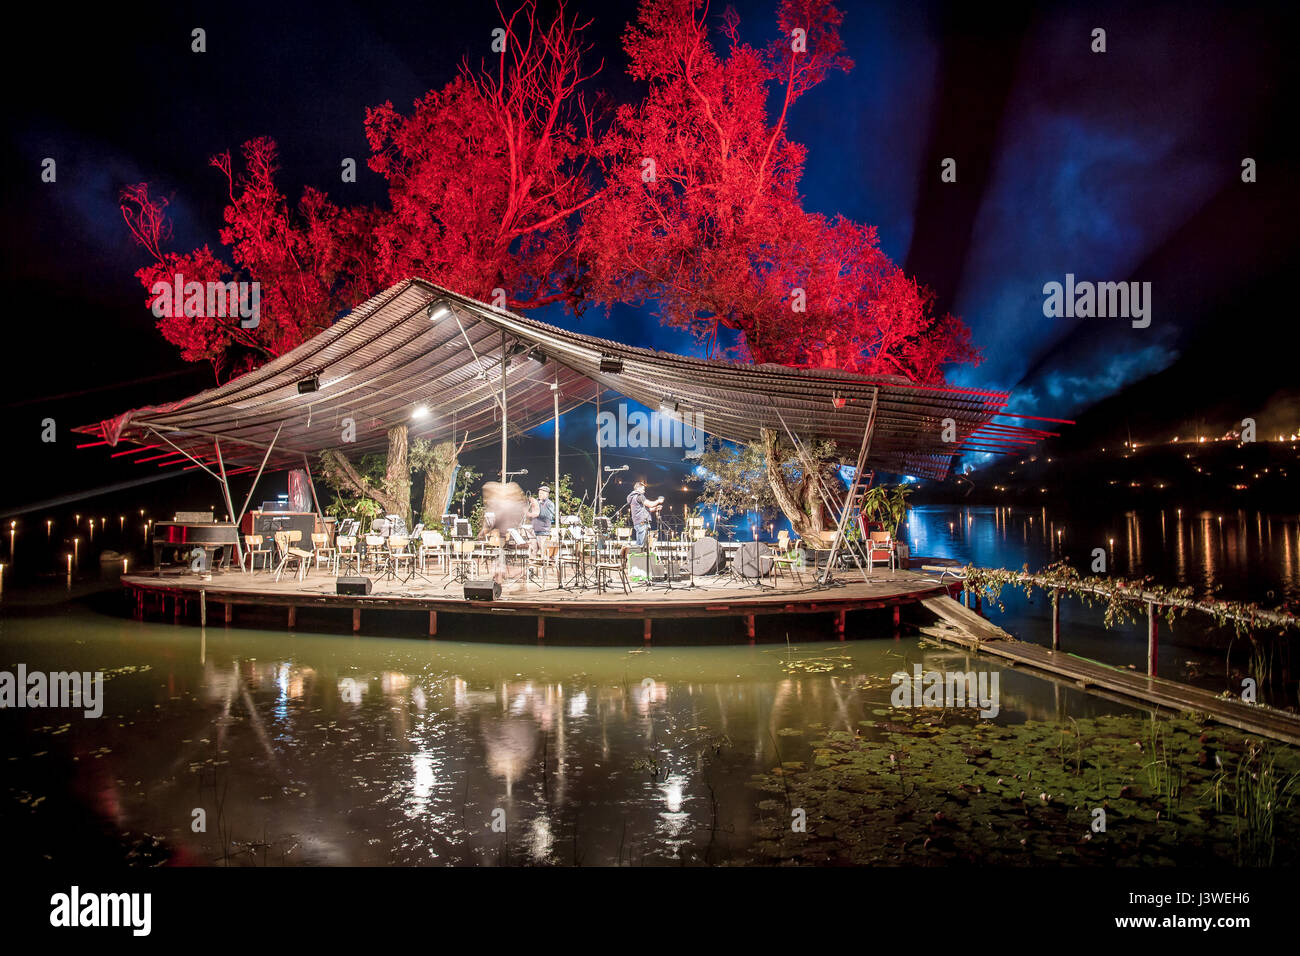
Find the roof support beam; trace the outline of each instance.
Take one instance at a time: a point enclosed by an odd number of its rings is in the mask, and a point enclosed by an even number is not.
[[[237,540],[239,533],[239,529],[242,524],[242,519],[247,510],[258,483],[281,432],[284,423],[281,423],[265,453],[239,514],[235,520]],[[241,571],[244,569],[241,561]]]
[[[214,478],[220,481],[222,479],[201,461],[174,443],[159,431],[152,426],[148,426],[149,431],[156,435],[181,454],[193,462]]]
[[[233,517],[234,513],[233,504],[230,493],[228,478],[226,473],[219,439],[213,439],[220,472],[220,481],[229,516]],[[235,545],[236,553],[241,569],[243,568],[242,547],[239,540],[238,525],[235,525]]]

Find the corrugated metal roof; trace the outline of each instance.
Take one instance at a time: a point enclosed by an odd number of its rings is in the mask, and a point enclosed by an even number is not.
[[[1006,407],[1006,392],[917,386],[899,377],[870,377],[839,371],[707,360],[635,347],[562,329],[496,308],[419,279],[409,279],[368,300],[325,331],[260,368],[215,388],[168,405],[137,409],[75,431],[96,435],[109,443],[158,444],[155,431],[200,460],[213,460],[213,438],[219,438],[227,468],[255,467],[279,429],[272,466],[301,465],[301,456],[337,446],[354,455],[385,449],[390,426],[407,421],[411,439],[469,439],[469,448],[500,441],[501,352],[512,353],[506,373],[506,410],[511,433],[525,432],[553,416],[552,385],[559,390],[561,415],[609,389],[654,409],[669,398],[711,435],[742,442],[758,438],[762,428],[790,429],[803,439],[826,438],[857,449],[877,390],[879,404],[869,463],[880,470],[943,478],[968,438]],[[1007,426],[1000,440],[1026,442],[1047,433]],[[319,391],[299,395],[298,381],[319,375]],[[954,419],[958,441],[943,442],[943,419]],[[343,444],[342,435],[348,418],[355,424],[355,443]],[[428,308],[433,305],[453,311],[431,321]],[[426,418],[411,419],[417,404],[429,409]],[[601,371],[602,357],[622,371]],[[546,355],[544,365],[527,358],[526,353]]]

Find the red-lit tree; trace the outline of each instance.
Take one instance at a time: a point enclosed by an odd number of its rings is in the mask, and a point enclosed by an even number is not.
[[[148,289],[178,273],[200,282],[244,279],[259,282],[262,308],[258,326],[207,316],[163,317],[158,328],[190,360],[209,360],[222,378],[281,354],[329,325],[337,316],[388,285],[415,274],[493,303],[525,308],[563,300],[578,313],[589,303],[655,303],[665,323],[690,330],[719,352],[721,328],[735,333],[738,354],[751,360],[901,375],[920,384],[941,382],[947,364],[979,361],[964,323],[935,313],[931,293],[908,277],[881,252],[874,227],[806,211],[798,194],[806,150],[787,135],[792,106],[834,71],[852,68],[838,31],[843,15],[827,0],[780,0],[777,38],[761,50],[741,42],[734,10],[721,16],[722,54],[709,41],[705,0],[644,0],[623,38],[631,77],[645,85],[643,99],[621,105],[603,132],[583,90],[594,72],[585,63],[584,24],[560,11],[546,24],[528,0],[504,20],[493,61],[462,66],[456,79],[418,100],[408,116],[387,103],[366,112],[370,168],[387,179],[389,208],[338,206],[310,187],[292,209],[275,184],[276,146],[266,137],[245,143],[240,172],[226,153],[211,161],[226,177],[229,193],[220,240],[230,248],[230,265],[205,246],[186,254],[167,253],[166,204],[141,184],[123,193],[122,215],[154,260],[136,273]],[[787,454],[774,439],[764,445],[774,475]],[[390,444],[405,472],[405,434]],[[828,462],[794,463],[805,475]]]
[[[388,284],[416,274],[492,303],[527,308],[561,300],[581,309],[580,281],[574,258],[579,212],[598,197],[590,175],[594,113],[583,94],[583,84],[601,68],[587,71],[583,33],[588,24],[567,17],[562,3],[550,24],[541,23],[531,0],[504,19],[495,60],[472,69],[466,61],[454,81],[417,101],[410,116],[400,115],[389,102],[366,112],[366,131],[372,153],[368,166],[388,180],[391,209],[376,226],[379,266]]]
[[[827,0],[783,0],[778,11],[779,37],[761,51],[740,41],[734,10],[721,19],[727,54],[721,57],[709,43],[702,0],[644,0],[624,39],[632,76],[648,86],[643,101],[622,106],[601,147],[607,190],[585,218],[584,247],[593,293],[606,302],[654,302],[666,323],[690,330],[716,350],[720,327],[739,333],[740,352],[753,360],[902,375],[918,382],[940,382],[944,364],[978,360],[964,325],[954,317],[934,315],[930,294],[906,277],[880,250],[874,228],[804,211],[798,192],[806,150],[787,136],[791,105],[833,71],[851,69],[838,30],[843,15]]]
[[[120,209],[133,234],[154,259],[135,273],[150,294],[145,302],[153,307],[155,283],[170,285],[178,273],[187,282],[255,281],[259,284],[260,312],[256,324],[248,327],[238,317],[186,314],[178,307],[158,319],[159,330],[190,361],[210,361],[219,379],[255,367],[328,327],[335,318],[366,298],[379,281],[371,237],[377,212],[369,207],[338,207],[321,191],[307,187],[296,209],[292,209],[276,186],[277,148],[270,138],[258,138],[243,145],[244,170],[236,171],[229,152],[212,157],[211,164],[226,176],[229,199],[219,237],[231,250],[234,266],[223,261],[206,245],[185,255],[164,250],[172,229],[166,215],[167,200],[151,195],[145,182],[125,189]]]

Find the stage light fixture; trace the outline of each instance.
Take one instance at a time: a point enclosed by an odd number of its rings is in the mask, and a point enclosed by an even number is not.
[[[299,394],[304,394],[316,392],[320,389],[319,375],[314,374],[297,382],[297,390]]]
[[[548,359],[547,355],[538,347],[534,346],[527,354],[528,359],[540,365],[545,365]]]
[[[660,410],[669,414],[675,414],[680,410],[681,404],[679,401],[669,396],[665,396],[661,401],[659,405]]]
[[[437,321],[445,317],[450,314],[450,310],[447,304],[441,300],[436,300],[428,304],[426,310],[426,314],[431,321]]]
[[[602,354],[600,358],[599,371],[603,373],[621,373],[623,370],[623,362],[620,357]]]
[[[413,410],[411,418],[416,419],[423,419],[429,415],[429,409],[424,405],[418,405]]]

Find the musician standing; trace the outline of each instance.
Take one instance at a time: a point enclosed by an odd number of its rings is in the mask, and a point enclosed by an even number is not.
[[[539,537],[548,534],[556,519],[556,507],[554,502],[549,499],[549,486],[542,484],[538,490],[538,497],[531,504],[529,514],[532,520],[531,524],[534,534]]]
[[[657,499],[649,500],[646,496],[646,485],[638,480],[634,485],[633,490],[627,497],[627,501],[638,547],[644,547],[646,542],[646,535],[650,525],[652,513],[657,512],[662,505],[664,500],[662,496]]]

